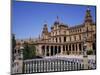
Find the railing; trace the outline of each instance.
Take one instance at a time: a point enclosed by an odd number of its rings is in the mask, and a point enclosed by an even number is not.
[[[50,72],[65,71],[69,71],[80,70],[84,70],[84,63],[83,65],[82,60],[80,61],[76,60],[72,60],[60,59],[53,59],[50,58],[46,59],[37,59],[29,60],[25,60],[23,64],[23,72],[26,73],[33,73],[46,72]],[[88,66],[88,69],[94,69],[90,66]]]

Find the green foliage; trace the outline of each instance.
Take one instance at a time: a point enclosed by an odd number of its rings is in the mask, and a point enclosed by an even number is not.
[[[15,35],[13,33],[12,38],[12,49],[14,49],[16,45]]]
[[[23,56],[24,60],[27,59],[31,59],[36,56],[36,49],[34,45],[29,45],[28,43],[24,43],[24,45]]]
[[[12,35],[12,41],[11,39],[12,43],[12,61],[14,61],[14,49],[16,45],[15,35],[13,33]]]
[[[93,50],[88,50],[87,53],[87,55],[92,55],[93,54]]]

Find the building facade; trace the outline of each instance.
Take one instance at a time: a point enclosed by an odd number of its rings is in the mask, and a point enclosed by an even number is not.
[[[39,40],[36,41],[35,44],[37,51],[37,55],[46,56],[62,55],[82,55],[83,53],[83,42],[84,36],[87,36],[86,40],[87,48],[88,51],[92,51],[94,55],[96,51],[95,52],[96,48],[96,24],[93,20],[91,15],[91,11],[88,7],[87,11],[86,9],[85,18],[82,24],[76,25],[72,27],[70,27],[70,26],[63,23],[60,23],[58,16],[57,19],[54,23],[54,25],[52,25],[50,33],[48,30],[48,25],[46,22],[44,25],[42,33],[40,37],[39,36]],[[86,34],[88,35],[85,35]]]
[[[57,19],[51,27],[51,31],[48,31],[48,24],[46,23],[44,24],[41,36],[39,36],[39,38],[35,40],[34,38],[34,40],[30,38],[31,39],[27,40],[29,39],[21,41],[19,40],[16,41],[16,46],[14,50],[14,62],[12,64],[12,74],[17,73],[23,73],[23,67],[25,65],[26,65],[25,61],[26,61],[28,60],[23,60],[23,52],[24,48],[23,43],[26,42],[29,44],[34,45],[36,48],[36,55],[44,57],[64,55],[85,55],[83,54],[84,50],[84,37],[86,37],[86,42],[85,42],[87,47],[86,48],[87,52],[92,52],[92,55],[95,55],[96,53],[96,24],[93,20],[91,14],[91,10],[89,8],[87,10],[86,9],[85,18],[82,24],[77,25],[70,27],[70,26],[60,22],[59,19],[59,17],[57,17]],[[26,70],[25,70],[25,72],[26,74]],[[42,60],[44,60],[43,58]],[[23,64],[24,61],[24,65]],[[25,68],[24,68],[24,69],[27,69]]]

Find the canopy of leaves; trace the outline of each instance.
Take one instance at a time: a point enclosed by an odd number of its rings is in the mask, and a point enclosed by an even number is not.
[[[12,61],[14,61],[14,49],[16,45],[15,35],[13,33],[12,35],[12,41],[11,39],[12,43]]]
[[[31,45],[27,43],[24,43],[24,44],[23,57],[24,61],[26,59],[31,59],[35,57],[36,55],[36,49],[34,45]]]

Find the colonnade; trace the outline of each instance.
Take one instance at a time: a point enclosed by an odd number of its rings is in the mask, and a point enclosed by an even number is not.
[[[72,43],[74,44],[69,44],[55,45],[50,45],[52,44],[48,45],[42,45],[41,50],[42,48],[42,55],[45,56],[53,56],[58,54],[67,55],[78,55],[83,54],[83,44],[81,43]]]

